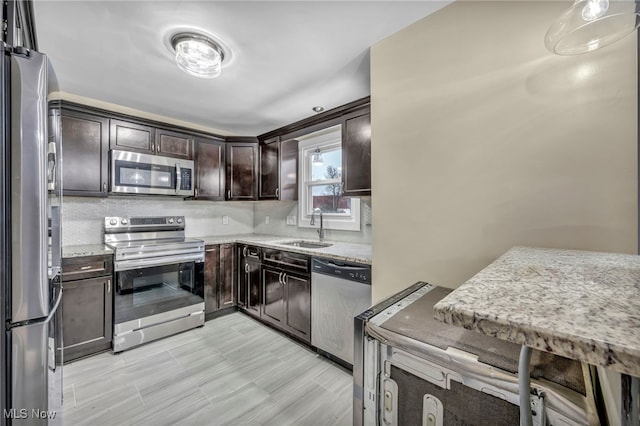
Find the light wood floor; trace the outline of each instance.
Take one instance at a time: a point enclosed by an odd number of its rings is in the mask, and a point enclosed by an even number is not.
[[[271,329],[240,313],[234,313],[208,322],[202,327],[114,355],[106,353],[64,365],[64,422],[65,426],[86,425],[259,425],[350,425],[352,421],[352,378],[350,373]]]

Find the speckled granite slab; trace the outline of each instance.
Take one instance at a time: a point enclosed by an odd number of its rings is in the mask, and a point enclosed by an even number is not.
[[[568,250],[514,247],[435,305],[433,317],[446,323],[477,331],[485,334],[596,365],[607,367],[640,378],[640,256],[631,255]]]
[[[206,244],[215,244],[234,243],[251,244],[263,247],[276,248],[292,252],[344,261],[370,265],[372,257],[372,252],[371,245],[325,241],[332,244],[330,247],[314,248],[306,248],[283,245],[282,242],[302,240],[301,238],[258,234],[243,234],[239,235],[195,237],[204,240]]]
[[[92,244],[88,245],[78,245],[62,246],[62,254],[63,258],[81,257],[86,256],[102,255],[106,255],[113,254],[113,250],[107,246],[103,244]]]

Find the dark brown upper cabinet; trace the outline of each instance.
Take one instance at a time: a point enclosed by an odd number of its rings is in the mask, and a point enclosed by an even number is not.
[[[63,187],[64,195],[79,196],[91,196],[106,197],[108,193],[108,159],[109,137],[109,119],[98,115],[62,109],[61,117],[62,137],[62,143],[64,155],[64,166],[62,170]]]
[[[280,136],[265,140],[260,146],[260,156],[259,199],[264,200],[297,200],[298,196],[297,176],[298,174],[298,142],[294,139],[280,141]]]
[[[195,140],[195,198],[203,200],[221,201],[225,201],[225,142],[219,139],[197,138]]]
[[[280,138],[276,137],[264,141],[259,146],[260,165],[259,176],[259,199],[264,200],[273,199],[277,200],[279,197],[279,162]]]
[[[148,126],[136,123],[114,119],[111,119],[110,130],[110,148],[147,153],[153,154],[155,151],[155,128]]]
[[[155,153],[159,155],[178,158],[189,159],[193,159],[193,145],[194,137],[187,134],[164,129],[156,129],[155,134]]]
[[[257,140],[253,141],[254,138],[228,138],[226,146],[226,200],[257,200],[258,187],[258,178],[257,174],[258,164],[258,147]],[[241,141],[237,141],[241,139],[247,140],[247,142]]]
[[[298,200],[298,141],[294,139],[289,139],[280,142],[280,151],[279,164],[280,168],[279,191],[279,200]]]
[[[343,182],[343,191],[345,195],[350,196],[371,195],[371,119],[368,107],[366,110],[346,115],[342,126],[342,160]]]

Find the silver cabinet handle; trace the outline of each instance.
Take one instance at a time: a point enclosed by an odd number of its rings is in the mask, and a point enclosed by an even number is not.
[[[103,191],[106,191],[107,189],[107,183],[105,182],[103,182]]]
[[[107,293],[111,293],[111,280],[109,280],[111,279],[107,280]]]
[[[198,196],[198,188],[195,188],[194,190],[195,194],[195,198],[199,197]]]
[[[282,281],[284,285],[286,285],[288,281],[288,278],[286,273],[283,273],[283,276]]]
[[[230,200],[231,198],[231,191],[229,188],[227,191],[227,200]]]
[[[249,265],[247,262],[245,265],[245,271],[248,275],[250,271],[249,270]]]
[[[215,252],[216,250],[214,247],[213,249],[208,249],[204,251],[206,252]]]
[[[283,284],[282,280],[282,276],[283,274],[281,271],[279,274],[279,283],[282,284]]]
[[[279,188],[276,188],[275,194],[276,198],[279,198]]]
[[[247,246],[243,247],[243,252],[242,250],[243,256],[244,257],[248,256],[247,255],[247,247],[245,247]]]
[[[92,266],[90,265],[86,265],[88,266],[84,266],[80,267],[80,270],[87,270],[92,268]]]

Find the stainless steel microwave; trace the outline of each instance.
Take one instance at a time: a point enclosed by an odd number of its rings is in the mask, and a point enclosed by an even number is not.
[[[115,150],[111,150],[111,185],[110,192],[118,194],[137,194],[194,196],[194,187],[193,183],[194,173],[194,161],[133,152]]]

